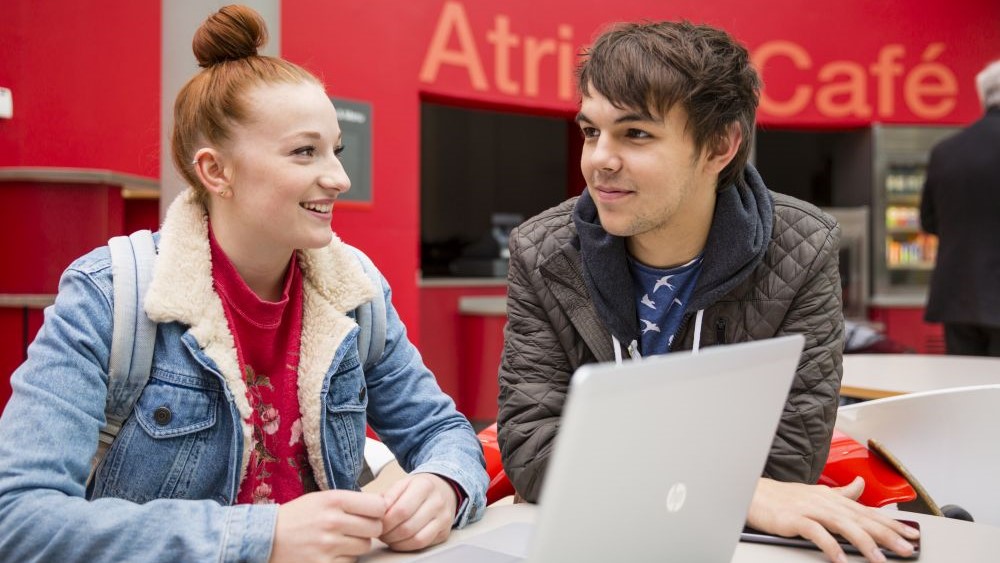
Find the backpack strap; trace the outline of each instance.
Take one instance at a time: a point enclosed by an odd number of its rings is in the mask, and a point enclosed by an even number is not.
[[[375,297],[370,301],[362,304],[356,310],[356,320],[360,328],[358,339],[359,358],[363,358],[363,370],[368,371],[381,359],[385,347],[387,318],[385,297],[383,293],[381,275],[370,259],[362,252],[356,248],[350,247],[355,254],[362,266],[365,273],[373,284],[375,288]]]
[[[150,230],[140,230],[129,236],[117,236],[109,240],[113,281],[113,330],[109,364],[107,401],[105,410],[106,426],[100,430],[100,443],[92,466],[96,468],[130,414],[150,375],[157,326],[145,313],[142,303],[152,277],[153,267],[157,250]]]

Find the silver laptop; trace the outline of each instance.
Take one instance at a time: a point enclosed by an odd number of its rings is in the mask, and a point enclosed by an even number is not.
[[[539,503],[537,522],[510,524],[442,547],[416,560],[427,563],[475,562],[484,563],[529,562],[688,561],[731,561],[755,487],[764,466],[804,343],[801,334],[767,340],[706,348],[697,354],[678,352],[617,366],[610,364],[583,365],[574,375]]]

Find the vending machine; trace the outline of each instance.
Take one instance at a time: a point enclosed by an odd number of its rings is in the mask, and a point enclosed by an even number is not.
[[[930,153],[936,143],[961,129],[954,127],[932,126],[891,126],[876,124],[872,126],[872,274],[872,291],[869,313],[870,318],[883,326],[887,335],[895,341],[921,353],[944,353],[943,331],[940,325],[925,323],[923,317],[931,274],[935,263],[938,244],[937,237],[924,232],[920,228],[920,202]]]
[[[873,246],[872,250],[873,266],[872,304],[886,306],[910,306],[921,307],[925,304],[927,288],[936,257],[937,238],[920,230],[920,202],[930,151],[936,143],[960,130],[954,127],[914,126],[892,126],[876,124],[872,128],[873,140]]]

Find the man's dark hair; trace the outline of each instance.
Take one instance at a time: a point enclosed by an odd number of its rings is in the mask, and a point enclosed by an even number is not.
[[[589,96],[591,86],[618,108],[638,111],[646,117],[665,116],[678,101],[687,113],[697,154],[707,147],[713,150],[724,138],[734,122],[742,131],[742,143],[733,159],[720,174],[718,187],[723,188],[732,183],[742,181],[742,172],[749,155],[761,82],[750,62],[748,51],[727,33],[715,28],[683,21],[620,24],[603,33],[586,53],[578,69],[578,87],[583,96]]]

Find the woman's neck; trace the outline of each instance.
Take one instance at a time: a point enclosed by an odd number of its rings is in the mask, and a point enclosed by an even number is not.
[[[240,276],[250,289],[262,300],[272,302],[280,300],[284,291],[284,283],[293,251],[289,249],[281,249],[261,243],[241,233],[237,229],[227,228],[224,222],[210,224],[210,229],[217,243],[229,259]]]

